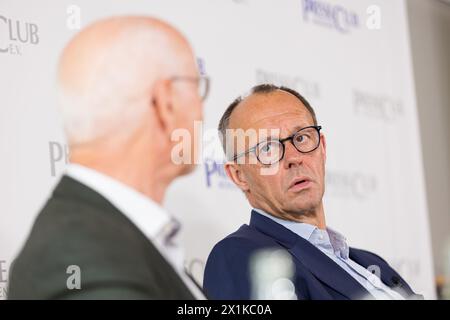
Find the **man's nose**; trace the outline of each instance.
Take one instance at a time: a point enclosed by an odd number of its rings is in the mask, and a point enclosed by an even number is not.
[[[305,155],[297,150],[293,144],[289,141],[288,140],[285,144],[285,150],[284,161],[284,165],[287,169],[292,167],[295,166],[300,166],[302,163]]]

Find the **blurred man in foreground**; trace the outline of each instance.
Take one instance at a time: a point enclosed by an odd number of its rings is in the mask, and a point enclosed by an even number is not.
[[[202,298],[201,293],[183,272],[182,258],[173,238],[179,227],[177,221],[162,209],[161,204],[168,186],[176,177],[189,173],[193,168],[192,163],[176,164],[171,157],[171,151],[176,143],[170,138],[175,129],[186,130],[193,136],[194,122],[202,119],[202,98],[206,96],[207,79],[199,76],[192,50],[186,39],[176,30],[165,22],[148,17],[129,16],[105,19],[88,26],[72,39],[63,51],[58,68],[58,83],[62,116],[71,154],[67,170],[38,216],[24,247],[12,266],[9,284],[9,299],[90,299],[94,298],[121,299],[187,299]],[[183,150],[195,155],[194,144],[192,150]]]
[[[228,161],[225,165],[226,174],[244,193],[253,208],[249,225],[245,225],[218,243],[211,252],[207,262],[204,278],[204,289],[210,299],[245,299],[261,297],[257,290],[261,285],[260,281],[272,277],[276,269],[289,269],[289,263],[276,264],[276,268],[267,268],[261,272],[263,277],[254,274],[271,260],[255,262],[254,258],[265,249],[283,250],[292,261],[293,269],[291,280],[283,277],[273,279],[262,291],[263,297],[281,287],[282,297],[286,297],[286,291],[293,289],[288,296],[300,299],[399,299],[418,298],[404,280],[380,257],[370,252],[348,247],[344,236],[327,227],[323,204],[326,151],[326,143],[313,109],[304,97],[295,91],[288,88],[269,85],[261,85],[254,88],[248,96],[236,99],[225,111],[219,125],[223,145]],[[247,140],[252,130],[260,135],[252,142]],[[234,143],[235,137],[240,143]],[[279,131],[277,135],[271,133]]]

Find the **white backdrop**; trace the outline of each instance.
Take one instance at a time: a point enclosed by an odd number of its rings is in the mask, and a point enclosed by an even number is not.
[[[69,1],[34,1],[0,0],[0,113],[1,149],[0,184],[1,206],[0,245],[0,299],[5,296],[8,267],[23,243],[35,216],[63,172],[68,152],[56,111],[55,82],[55,69],[58,56],[65,43],[77,32],[77,12],[81,16],[81,27],[100,18],[120,14],[146,14],[159,17],[178,27],[190,40],[204,68],[212,80],[212,87],[205,108],[205,130],[215,128],[226,106],[236,97],[257,83],[270,82],[291,86],[307,97],[315,108],[327,140],[328,149],[325,206],[328,224],[346,235],[351,246],[372,250],[385,258],[410,282],[414,289],[430,298],[435,298],[426,200],[405,4],[403,0],[259,0]],[[188,258],[205,261],[210,250],[216,242],[249,220],[250,209],[244,197],[227,179],[220,164],[219,147],[213,137],[205,137],[204,162],[193,175],[179,179],[170,187],[164,206],[183,221],[182,237]],[[374,3],[381,9],[381,29],[370,30],[366,24],[372,13],[365,10]]]

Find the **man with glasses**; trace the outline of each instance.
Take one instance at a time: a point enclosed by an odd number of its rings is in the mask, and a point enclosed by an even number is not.
[[[208,79],[199,74],[194,54],[187,40],[178,30],[158,19],[142,16],[120,16],[97,21],[80,32],[67,44],[61,56],[58,69],[58,85],[62,117],[70,151],[70,164],[37,218],[23,249],[13,264],[10,274],[8,298],[13,299],[184,299],[205,298],[184,270],[182,253],[174,238],[180,226],[161,206],[167,188],[174,179],[193,170],[196,142],[191,143],[191,160],[176,164],[170,153],[177,143],[171,139],[175,129],[187,130],[194,137],[194,122],[202,120],[202,101],[207,95]]]
[[[282,284],[283,290],[289,289],[288,280],[292,285],[292,296],[301,299],[403,299],[418,298],[403,278],[381,258],[370,252],[348,247],[345,237],[327,226],[323,203],[326,150],[326,140],[317,121],[315,112],[306,99],[297,92],[289,88],[263,84],[253,88],[248,96],[237,99],[227,108],[220,121],[219,130],[224,150],[228,160],[225,165],[226,174],[243,192],[253,208],[249,225],[244,225],[214,246],[208,258],[205,270],[203,286],[208,297],[212,299],[248,299],[261,297],[254,288],[272,292]],[[267,249],[273,250],[280,249],[288,253],[294,270],[291,279],[276,278],[276,270],[266,266],[271,261],[257,260],[258,254]],[[289,263],[284,263],[284,269],[289,268]],[[265,273],[265,279],[260,278]]]

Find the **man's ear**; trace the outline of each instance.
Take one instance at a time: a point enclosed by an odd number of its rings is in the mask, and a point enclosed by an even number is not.
[[[324,158],[324,162],[326,162],[326,142],[325,135],[321,134],[321,146],[323,150]]]
[[[244,173],[243,172],[241,166],[233,162],[228,162],[224,164],[224,168],[227,175],[233,182],[233,183],[243,191],[245,192],[249,190],[249,185]]]
[[[160,79],[155,82],[153,89],[152,101],[152,105],[157,123],[160,125],[161,129],[165,132],[170,136],[175,128],[176,126],[176,116],[175,111],[172,104],[171,86],[171,82],[166,79]]]

